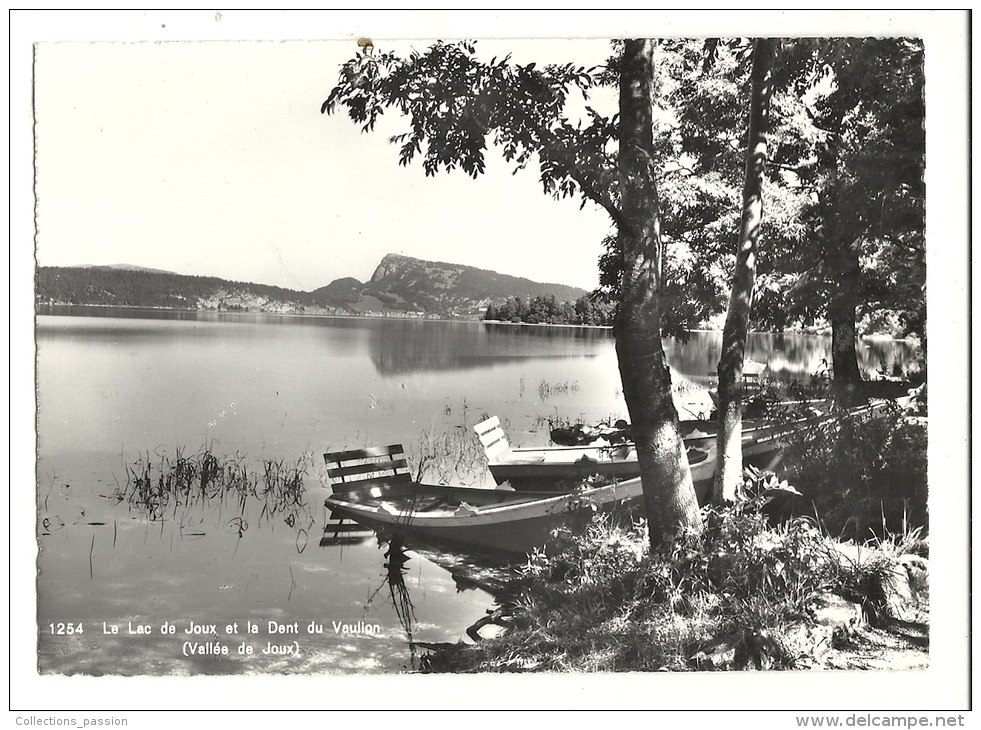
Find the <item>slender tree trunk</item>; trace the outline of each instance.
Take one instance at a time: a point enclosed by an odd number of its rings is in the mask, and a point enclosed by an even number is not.
[[[838,151],[840,146],[842,122],[840,116],[835,122],[829,146],[830,170],[828,187],[820,196],[823,224],[822,230],[828,255],[827,264],[833,287],[828,309],[828,316],[832,329],[832,354],[833,386],[838,402],[849,408],[860,400],[861,380],[856,347],[856,315],[858,306],[862,299],[861,270],[859,256],[859,239],[844,213],[842,183],[839,168],[840,163]]]
[[[723,334],[722,351],[718,368],[719,395],[716,469],[713,484],[712,497],[714,502],[734,501],[742,476],[742,450],[743,368],[755,283],[757,242],[763,213],[762,194],[763,176],[767,153],[767,139],[775,41],[771,39],[757,39],[754,44],[751,93],[742,212],[732,287]]]
[[[636,444],[652,548],[656,549],[669,543],[682,530],[701,530],[701,519],[671,391],[670,373],[666,364],[661,340],[659,296],[661,251],[658,198],[653,177],[652,106],[653,42],[649,40],[626,40],[620,79],[620,134],[618,158],[621,192],[621,218],[618,234],[618,250],[622,260],[621,295],[615,321],[616,347],[624,394]]]
[[[839,246],[835,256],[835,292],[829,306],[829,317],[832,328],[832,363],[836,396],[843,406],[850,407],[862,400],[860,370],[858,366],[856,343],[856,321],[857,309],[862,297],[861,290],[861,272],[857,240],[847,242],[839,239]]]
[[[859,257],[859,235],[856,227],[860,222],[852,220],[844,200],[845,193],[841,172],[842,161],[840,155],[843,140],[844,118],[847,107],[841,103],[827,126],[828,136],[825,154],[828,167],[828,178],[824,189],[818,195],[822,221],[821,230],[822,242],[826,257],[827,272],[832,288],[827,310],[832,329],[832,353],[833,387],[838,403],[849,408],[859,400],[861,392],[861,379],[856,350],[856,313],[862,298],[861,267]]]

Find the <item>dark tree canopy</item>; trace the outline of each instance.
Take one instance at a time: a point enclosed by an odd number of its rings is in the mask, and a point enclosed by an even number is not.
[[[526,301],[520,297],[509,298],[500,303],[492,303],[488,305],[484,316],[485,320],[535,324],[557,324],[599,326],[608,326],[612,324],[612,314],[610,305],[595,301],[593,297],[585,295],[572,302],[558,302],[553,294],[546,296],[537,296]]]
[[[768,210],[763,222],[754,318],[757,327],[776,330],[827,321],[840,276],[824,238],[830,217],[838,221],[844,235],[859,241],[861,264],[859,315],[876,320],[896,319],[902,328],[897,334],[924,334],[923,177],[924,161],[922,44],[909,39],[783,39],[774,70],[775,82],[768,165],[763,186]],[[707,41],[664,41],[667,105],[678,118],[673,128],[680,163],[661,185],[666,232],[692,245],[707,274],[719,268],[712,262],[727,260],[738,225],[738,198],[746,124],[743,102],[749,98],[749,42],[740,39]],[[711,279],[725,288],[729,284],[716,273]]]

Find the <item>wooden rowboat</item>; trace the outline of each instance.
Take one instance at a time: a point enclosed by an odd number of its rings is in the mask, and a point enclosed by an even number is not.
[[[498,488],[494,489],[423,484],[411,479],[401,445],[325,454],[333,494],[324,502],[330,516],[326,532],[349,519],[382,535],[396,533],[406,537],[437,545],[445,544],[523,554],[546,544],[553,529],[564,526],[575,530],[585,525],[595,512],[627,511],[642,504],[643,493],[640,478],[632,478],[603,486],[570,488],[566,491]],[[786,437],[802,427],[818,424],[831,417],[823,416],[770,425],[753,435],[743,453],[770,458],[782,451]],[[715,468],[714,436],[705,436],[711,440],[706,456],[690,464],[699,502],[703,502]],[[850,411],[849,416],[872,420],[890,411],[884,401]],[[547,486],[549,480],[531,470],[523,484]],[[522,465],[541,468],[543,461],[528,462]],[[504,438],[504,446],[494,453],[511,450]]]
[[[349,519],[382,535],[394,534],[432,544],[524,553],[545,545],[554,529],[564,527],[576,530],[586,525],[595,512],[628,511],[643,503],[640,478],[563,493],[490,489],[422,484],[400,475],[402,466],[393,468],[394,463],[401,462],[401,446],[394,446],[324,455],[335,465],[327,470],[333,475],[332,494],[324,503],[333,521]],[[692,468],[693,477],[707,483],[715,466],[707,458]]]
[[[491,474],[499,486],[507,483],[516,490],[565,490],[573,487],[586,477],[594,474],[613,479],[630,479],[640,475],[636,449],[633,443],[517,448],[511,447],[496,415],[478,424],[475,429],[485,450]],[[742,435],[744,459],[759,466],[772,467],[771,461],[780,449],[780,444],[775,441],[773,425],[762,422],[746,422]],[[683,421],[680,425],[690,465],[695,466],[709,460],[713,466],[717,424],[712,421]],[[712,479],[711,471],[705,478]]]
[[[528,489],[561,491],[574,487],[585,477],[594,474],[609,478],[630,479],[640,474],[635,445],[631,443],[515,448],[511,446],[498,418],[494,416],[474,426],[485,451],[490,472],[499,485],[508,484],[519,492]],[[743,420],[742,449],[744,463],[763,469],[773,469],[780,461],[789,436],[804,429],[813,427],[836,418],[825,401],[773,403],[773,412],[783,414],[778,420]],[[705,420],[682,421],[679,425],[690,463],[694,466],[707,460],[714,466],[717,428],[717,422]],[[887,414],[897,404],[901,407],[908,406],[912,396],[891,400],[880,399],[846,411],[846,417],[862,420],[878,418]]]
[[[390,533],[438,545],[457,545],[465,547],[524,553],[545,545],[553,529],[564,525],[574,528],[591,516],[591,505],[578,496],[551,493],[547,498],[530,492],[510,492],[505,494],[502,490],[473,490],[493,493],[494,503],[482,503],[484,495],[464,495],[458,492],[450,500],[443,494],[444,488],[422,484],[399,495],[355,501],[334,494],[325,501],[333,516],[346,517],[383,535]],[[603,492],[594,492],[604,503],[614,500],[620,501],[639,496],[639,479],[635,495],[619,487],[602,488]]]

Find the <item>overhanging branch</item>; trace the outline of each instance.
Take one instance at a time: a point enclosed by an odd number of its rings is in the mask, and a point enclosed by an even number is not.
[[[550,159],[556,162],[564,173],[578,185],[584,197],[600,206],[606,211],[618,228],[624,227],[624,218],[622,212],[607,191],[603,190],[595,184],[594,179],[575,164],[575,156],[564,142],[555,134],[549,130],[543,130],[541,137],[543,152],[547,153]]]

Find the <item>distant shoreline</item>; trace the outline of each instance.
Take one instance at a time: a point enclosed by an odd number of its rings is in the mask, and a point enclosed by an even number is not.
[[[494,320],[478,319],[478,321],[490,324],[535,327],[554,327],[577,328],[605,329],[612,330],[612,326],[608,325],[593,325],[581,324],[559,323],[537,323],[519,322],[500,320]]]
[[[507,325],[539,327],[563,327],[599,329],[613,329],[606,325],[589,325],[510,322],[483,319],[478,317],[464,317],[454,318],[423,316],[411,313],[373,314],[314,312],[282,312],[259,310],[239,310],[196,308],[159,307],[147,305],[73,304],[75,303],[36,303],[34,315],[43,314],[37,310],[48,307],[68,307],[72,308],[87,307],[111,310],[146,310],[164,312],[208,313],[238,315],[258,315],[284,317],[319,317],[380,320],[409,320],[416,321],[485,323]]]
[[[238,315],[259,315],[283,317],[312,317],[377,320],[410,320],[415,321],[483,323],[521,327],[582,328],[601,330],[612,330],[612,326],[604,325],[529,323],[475,318],[452,318],[421,316],[409,313],[388,315],[376,314],[369,314],[309,312],[280,312],[256,310],[240,310],[185,308],[123,305],[56,303],[35,303],[35,317],[43,313],[38,310],[47,307],[89,307],[110,310],[147,310],[165,312],[208,313]],[[750,334],[775,336],[780,335],[801,335],[821,337],[830,337],[830,331],[798,331],[770,332],[753,330]],[[874,339],[901,342],[909,342],[910,338],[898,338],[885,334],[865,334],[860,339]],[[720,329],[700,328],[693,328],[688,331],[695,333],[721,333]]]

